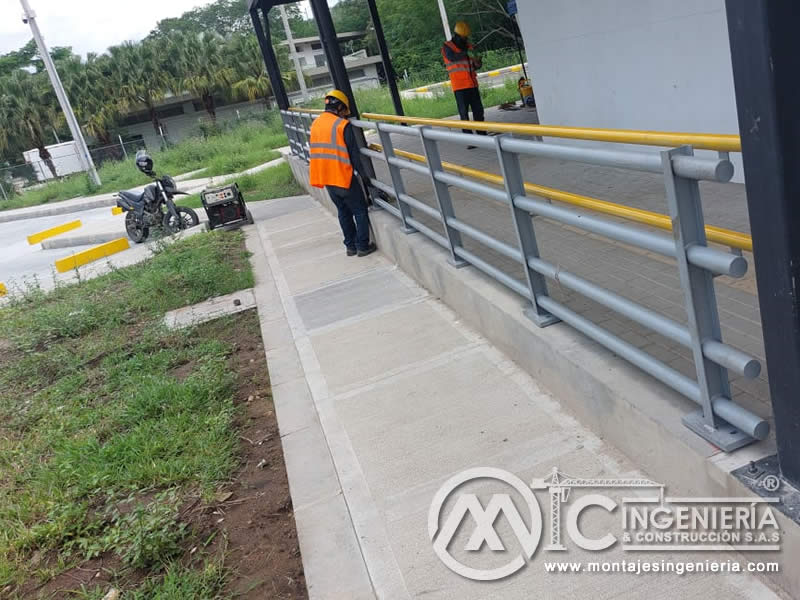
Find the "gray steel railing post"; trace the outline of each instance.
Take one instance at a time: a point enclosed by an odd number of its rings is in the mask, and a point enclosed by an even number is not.
[[[283,123],[284,130],[286,134],[289,141],[290,150],[293,155],[297,155],[297,150],[296,146],[297,142],[295,133],[290,127],[290,120],[288,115],[285,111],[281,110],[280,113],[281,119]]]
[[[735,428],[714,414],[713,403],[716,398],[731,398],[730,385],[726,369],[706,357],[703,352],[703,343],[709,340],[721,341],[721,332],[712,272],[688,262],[687,251],[694,246],[706,246],[706,237],[699,185],[696,180],[678,176],[674,173],[672,159],[677,156],[691,156],[695,153],[689,145],[661,152],[669,210],[673,225],[677,264],[684,296],[693,356],[700,396],[701,410],[687,414],[683,419],[684,424],[693,431],[720,448],[729,451],[751,442],[751,437]]]
[[[447,221],[455,216],[452,200],[448,185],[440,181],[435,177],[435,173],[443,171],[442,163],[437,141],[425,137],[425,132],[431,129],[427,127],[418,127],[420,138],[423,146],[436,198],[450,249],[450,256],[449,263],[457,268],[468,266],[468,262],[459,257],[456,251],[462,244],[460,232],[452,227]]]
[[[518,156],[512,152],[505,151],[502,146],[503,140],[510,139],[510,134],[495,137],[498,158],[510,205],[512,218],[519,245],[523,258],[523,267],[531,297],[532,306],[526,309],[525,314],[541,328],[556,323],[559,319],[542,308],[538,303],[538,298],[548,296],[546,280],[543,275],[532,269],[528,263],[529,258],[537,259],[540,257],[534,228],[532,215],[516,206],[515,199],[520,196],[525,196],[525,187]]]
[[[415,233],[416,229],[409,225],[407,219],[412,216],[411,208],[401,200],[401,196],[406,194],[401,169],[395,165],[391,164],[390,159],[395,157],[393,144],[389,133],[381,129],[380,124],[376,124],[387,166],[389,171],[402,224],[402,231],[407,234]]]

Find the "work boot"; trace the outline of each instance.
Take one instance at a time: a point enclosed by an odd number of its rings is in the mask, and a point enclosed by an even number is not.
[[[347,256],[354,256],[358,253],[357,252],[356,248],[352,248],[348,247],[346,251]]]
[[[377,250],[377,247],[375,243],[370,243],[367,249],[363,250],[358,250],[358,256],[361,257],[367,256]]]

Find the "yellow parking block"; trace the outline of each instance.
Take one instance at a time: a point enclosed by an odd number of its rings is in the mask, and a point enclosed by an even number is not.
[[[127,238],[119,238],[60,259],[55,262],[56,269],[59,273],[63,273],[97,260],[104,258],[129,248],[129,243]]]
[[[430,88],[426,87],[418,87],[420,88],[417,88],[413,91],[420,93],[428,92]]]
[[[518,72],[522,70],[522,66],[520,65],[516,65],[514,66],[513,66],[509,69],[513,72]]]
[[[0,283],[0,296],[3,296],[7,294],[7,288],[5,284],[1,282]]]
[[[32,245],[39,243],[45,239],[61,234],[65,232],[79,228],[82,224],[80,220],[76,220],[52,228],[35,233],[27,237],[28,243]]]
[[[500,75],[502,71],[498,70],[494,70],[489,72],[488,71],[488,76],[491,77],[495,77]]]
[[[117,215],[122,214],[123,210],[122,208],[118,206],[115,206],[111,208],[111,211],[112,215]]]

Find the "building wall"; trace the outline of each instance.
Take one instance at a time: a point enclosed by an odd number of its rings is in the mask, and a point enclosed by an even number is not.
[[[738,126],[724,0],[589,0],[575,1],[553,0],[526,0],[518,3],[520,25],[525,42],[540,120],[544,124],[596,127],[723,133],[738,133]],[[739,155],[733,157],[739,181],[743,177]]]
[[[160,119],[165,135],[169,142],[175,143],[200,132],[200,124],[211,119],[205,110],[196,110],[192,101],[182,103],[184,114]],[[265,111],[264,102],[256,101],[228,105],[216,108],[218,122],[227,122],[252,113]],[[161,147],[161,140],[159,134],[155,131],[151,122],[148,120],[121,128],[125,137],[137,135],[142,135],[148,148],[155,149]]]

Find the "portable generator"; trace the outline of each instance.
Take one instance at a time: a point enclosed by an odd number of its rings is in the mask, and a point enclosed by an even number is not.
[[[225,227],[236,227],[246,224],[253,224],[253,218],[247,207],[243,196],[240,191],[237,182],[223,187],[204,190],[201,194],[201,200],[208,218],[208,226],[209,230]]]

